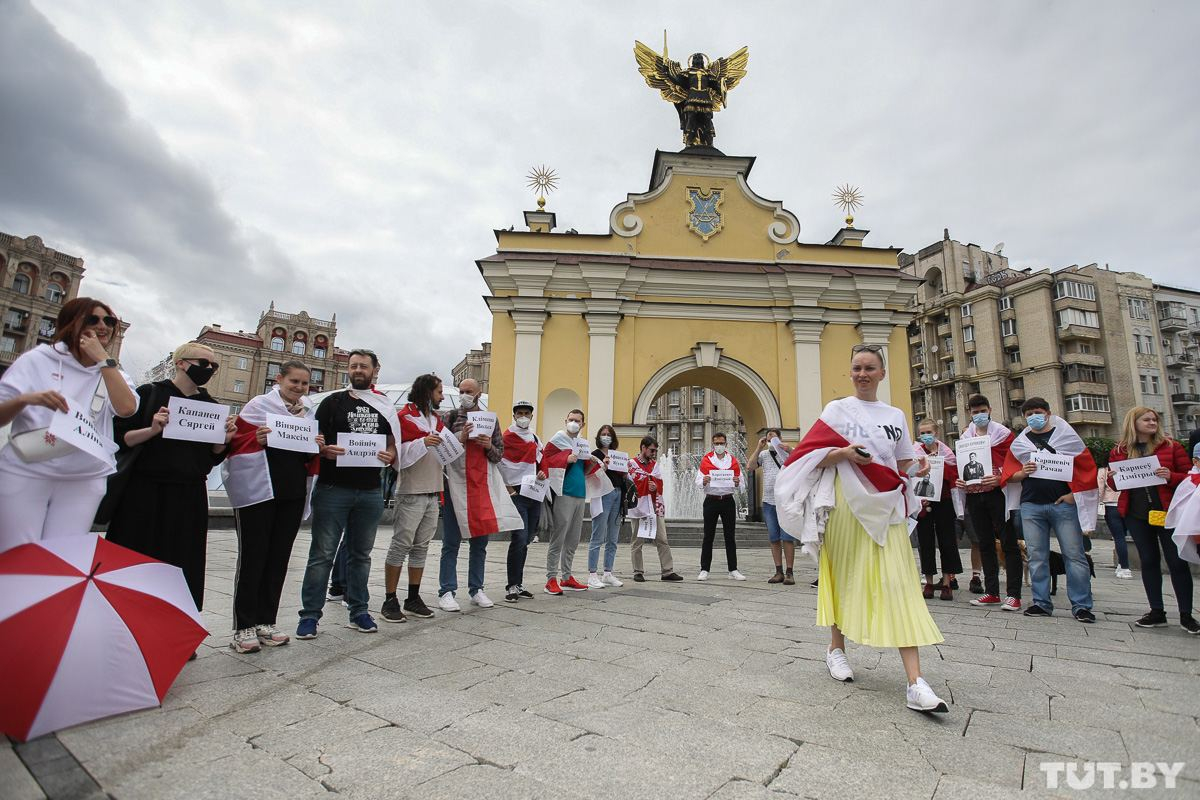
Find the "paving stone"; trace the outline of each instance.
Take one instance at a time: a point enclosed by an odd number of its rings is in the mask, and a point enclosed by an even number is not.
[[[471,764],[443,774],[414,787],[407,796],[421,800],[499,800],[561,800],[563,793],[561,787],[551,786],[528,777],[486,764]]]
[[[535,714],[502,707],[493,707],[465,717],[434,733],[433,738],[464,752],[480,761],[508,769],[556,743],[565,743],[586,733],[583,729],[555,721]]]
[[[5,739],[0,741],[0,796],[8,800],[41,800],[46,797],[37,782]]]
[[[1036,800],[1036,798],[1069,797],[1078,793],[1071,794],[1034,789],[1017,789],[983,780],[978,780],[956,775],[941,775],[932,800],[962,800],[962,798],[979,798],[989,800]]]
[[[938,782],[939,775],[924,762],[911,762],[880,761],[868,754],[857,754],[806,743],[793,755],[788,766],[767,787],[809,797],[880,797],[928,800],[933,794]]]
[[[255,747],[273,754],[285,761],[298,756],[310,756],[315,762],[331,743],[346,740],[355,740],[376,729],[390,725],[387,721],[354,708],[335,705],[332,709],[297,721],[280,723],[272,726],[262,733],[249,738],[249,742]]]
[[[351,706],[413,731],[430,734],[468,715],[479,711],[491,705],[489,701],[468,697],[464,693],[431,688],[417,684],[400,687],[391,691],[361,695],[347,701]]]
[[[521,710],[573,692],[580,688],[577,682],[563,681],[543,676],[535,676],[518,672],[508,671],[496,677],[482,681],[463,691],[462,696],[476,701],[511,707]]]
[[[1087,758],[1115,761],[1127,761],[1127,752],[1119,733],[1098,727],[1033,719],[985,711],[974,711],[966,731],[967,738],[980,737],[986,740],[1006,743],[1015,746]]]

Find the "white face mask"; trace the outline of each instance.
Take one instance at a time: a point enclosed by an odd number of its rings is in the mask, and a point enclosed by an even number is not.
[[[522,429],[526,429],[530,426],[531,422],[531,418],[522,416],[514,418],[515,423],[518,427]]]
[[[726,445],[714,445],[713,452],[718,456],[723,456],[726,452]]]
[[[568,421],[566,424],[566,430],[569,434],[573,435],[577,435],[581,429],[581,423],[574,421]]]
[[[611,445],[612,441],[612,436],[604,435],[599,437],[599,441],[602,446],[607,447]]]
[[[460,406],[465,409],[469,409],[474,408],[476,404],[476,400],[475,396],[464,393],[460,395]]]

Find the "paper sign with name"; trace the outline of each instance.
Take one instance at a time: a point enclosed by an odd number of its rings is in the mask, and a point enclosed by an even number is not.
[[[916,479],[914,486],[914,492],[916,496],[929,501],[937,501],[941,500],[945,465],[945,458],[941,456],[927,456],[926,460],[930,468],[929,472],[926,476]]]
[[[734,488],[734,473],[732,469],[715,469],[708,472],[709,480],[709,487],[717,489],[730,489]]]
[[[497,418],[494,413],[486,411],[467,412],[467,421],[472,427],[470,434],[472,438],[483,435],[491,436],[495,429],[497,424]]]
[[[527,475],[522,478],[521,486],[519,494],[535,501],[540,502],[544,500],[548,491],[549,483],[548,479],[538,480],[535,475]]]
[[[652,515],[638,519],[638,525],[636,534],[637,538],[646,539],[656,539],[656,517]]]
[[[575,452],[579,460],[584,461],[588,460],[591,456],[591,447],[588,440],[579,438],[575,440]]]
[[[435,456],[442,465],[447,465],[462,457],[465,451],[462,444],[454,433],[447,428],[438,431],[440,443],[432,447]]]
[[[168,421],[162,432],[162,438],[218,444],[223,444],[225,440],[225,429],[226,421],[230,415],[230,406],[175,397],[170,397],[168,401]]]
[[[266,414],[266,426],[271,429],[267,439],[267,447],[306,453],[317,453],[319,449],[316,440],[318,431],[316,418],[302,418],[289,415]]]
[[[355,433],[342,433],[338,432],[336,445],[345,449],[345,453],[336,457],[336,467],[369,467],[377,469],[385,465],[378,459],[377,454],[387,449],[387,436],[383,434]]]
[[[1163,466],[1156,456],[1124,460],[1110,463],[1114,484],[1118,490],[1123,490],[1148,486],[1161,485],[1166,484],[1166,480],[1153,474]]]
[[[630,455],[626,452],[611,450],[608,453],[608,470],[616,472],[628,473],[629,469],[628,463]]]
[[[985,436],[959,438],[955,446],[960,476],[964,483],[970,485],[981,483],[983,478],[992,474],[993,470],[990,438]]]
[[[51,435],[62,442],[75,448],[107,464],[112,464],[112,455],[118,448],[113,440],[98,433],[89,415],[70,404],[68,413],[54,413],[47,431]]]
[[[1074,457],[1055,454],[1042,450],[1033,453],[1032,460],[1038,467],[1030,477],[1067,482],[1072,481]]]

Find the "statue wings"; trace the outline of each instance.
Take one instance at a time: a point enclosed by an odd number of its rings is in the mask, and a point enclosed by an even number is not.
[[[639,72],[644,78],[648,86],[659,90],[663,98],[673,104],[685,101],[688,94],[682,85],[685,72],[679,63],[662,57],[649,47],[639,41],[635,41],[634,53]]]
[[[720,110],[726,103],[726,96],[728,92],[737,86],[740,81],[747,73],[749,53],[748,47],[744,46],[730,56],[718,59],[710,65],[708,71],[710,75],[717,79],[721,88],[719,95],[715,99],[715,109]]]

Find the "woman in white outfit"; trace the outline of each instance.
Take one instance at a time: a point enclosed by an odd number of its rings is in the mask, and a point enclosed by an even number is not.
[[[106,488],[105,477],[115,471],[115,445],[101,457],[72,447],[50,435],[47,430],[55,414],[73,408],[88,416],[98,436],[106,443],[113,441],[113,416],[128,417],[136,413],[139,403],[129,378],[107,352],[119,322],[109,305],[92,298],[77,298],[64,304],[58,316],[52,344],[42,344],[20,356],[0,378],[0,426],[12,422],[11,440],[0,452],[0,551],[44,538],[88,532]]]

